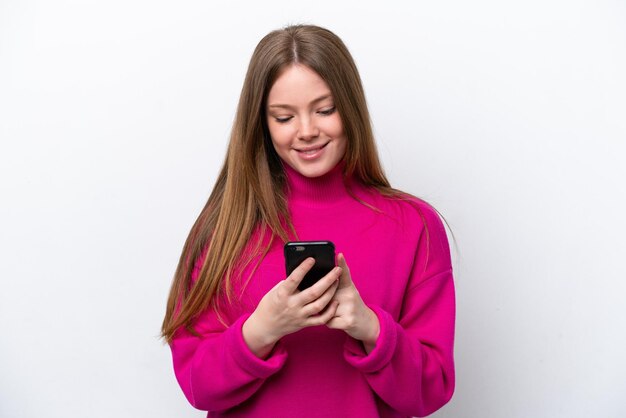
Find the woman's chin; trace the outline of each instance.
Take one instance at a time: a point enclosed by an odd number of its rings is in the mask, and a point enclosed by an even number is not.
[[[336,164],[327,161],[325,162],[320,161],[313,164],[291,164],[291,167],[300,174],[305,177],[312,178],[320,177],[326,174],[332,170]]]

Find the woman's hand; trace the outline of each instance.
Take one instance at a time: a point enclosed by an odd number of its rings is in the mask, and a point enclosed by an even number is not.
[[[380,324],[377,316],[362,300],[351,278],[350,271],[345,260],[344,256],[340,253],[337,258],[338,264],[342,271],[338,287],[333,297],[333,302],[338,302],[338,306],[333,318],[325,324],[330,328],[343,330],[349,335],[357,340],[361,340],[367,353],[369,353],[374,349],[380,330]]]
[[[242,331],[244,339],[253,353],[261,358],[266,357],[279,339],[286,335],[307,327],[325,324],[333,317],[338,306],[338,302],[329,303],[338,287],[342,268],[336,267],[312,286],[302,291],[298,291],[297,287],[306,274],[313,266],[316,261],[312,258],[308,258],[295,269],[290,276],[276,285],[263,297],[255,310],[243,325]]]

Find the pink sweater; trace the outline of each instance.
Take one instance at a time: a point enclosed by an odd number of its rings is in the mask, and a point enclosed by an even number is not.
[[[452,397],[455,381],[453,354],[455,300],[449,246],[441,220],[430,206],[416,199],[405,201],[383,197],[377,192],[356,184],[350,185],[355,195],[380,211],[374,210],[357,201],[346,192],[339,166],[322,178],[308,179],[287,167],[289,209],[300,240],[329,240],[335,243],[337,252],[343,252],[351,271],[352,278],[363,300],[377,315],[380,322],[380,334],[374,349],[368,356],[360,342],[349,337],[344,332],[321,326],[304,329],[281,339],[267,359],[257,358],[248,348],[242,336],[242,325],[266,292],[286,276],[282,242],[276,240],[238,300],[223,313],[229,327],[223,326],[212,311],[206,311],[194,325],[201,338],[179,329],[171,344],[176,377],[189,402],[196,408],[209,411],[207,417],[392,417],[425,416],[437,410]],[[193,278],[197,277],[201,264],[196,263]]]

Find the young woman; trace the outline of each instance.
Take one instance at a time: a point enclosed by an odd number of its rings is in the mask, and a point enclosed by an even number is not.
[[[453,345],[455,309],[453,281],[449,248],[443,225],[435,210],[423,201],[392,188],[385,177],[376,150],[364,94],[356,66],[341,39],[321,27],[297,25],[273,32],[264,37],[254,51],[243,87],[225,161],[209,200],[192,228],[183,249],[170,294],[162,332],[172,351],[176,377],[190,404],[214,417],[399,417],[428,415],[446,403],[454,391]],[[299,292],[298,285],[315,260],[308,258],[286,278],[283,244],[293,240],[308,241],[331,240],[338,251],[336,268],[312,286]]]

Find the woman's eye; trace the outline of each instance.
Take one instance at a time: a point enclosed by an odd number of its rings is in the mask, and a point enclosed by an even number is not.
[[[292,116],[285,116],[283,117],[275,117],[276,122],[281,123],[285,123],[292,119]]]
[[[322,115],[330,115],[334,113],[336,109],[334,106],[326,109],[324,109],[319,111],[318,113]]]

